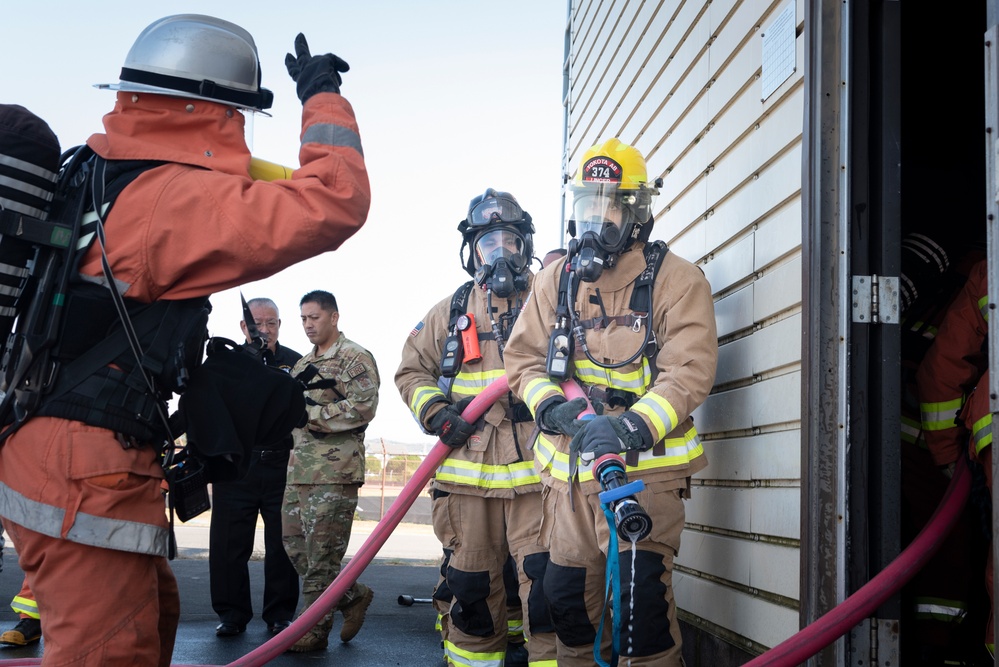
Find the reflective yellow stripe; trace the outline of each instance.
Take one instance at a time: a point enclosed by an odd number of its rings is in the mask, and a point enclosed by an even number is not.
[[[991,427],[992,417],[990,413],[975,422],[972,427],[973,437],[976,454],[980,454],[982,450],[991,445],[992,439],[992,431]]]
[[[927,431],[937,431],[955,427],[955,419],[964,402],[965,398],[961,397],[941,402],[928,402],[920,404],[921,417],[923,429]]]
[[[585,359],[575,361],[575,376],[584,383],[593,384],[628,391],[640,395],[646,392],[647,388],[651,382],[651,371],[647,359],[643,358],[642,367],[629,372],[622,372],[618,370],[601,366]]]
[[[665,446],[665,454],[657,455],[651,450],[638,453],[638,462],[636,466],[626,465],[626,471],[646,471],[688,464],[692,460],[703,454],[703,448],[695,427],[691,427],[683,437],[666,439],[657,444],[655,449]],[[535,456],[542,470],[548,469],[553,478],[567,483],[569,477],[569,455],[558,451],[553,443],[543,434],[539,436],[535,448]],[[578,464],[577,472],[580,482],[593,480],[593,474],[590,468]]]
[[[410,405],[410,408],[415,417],[419,420],[423,409],[427,402],[433,398],[438,397],[445,398],[444,393],[436,386],[422,386],[417,388],[413,395]]]
[[[526,387],[524,393],[524,401],[535,416],[537,412],[537,406],[553,392],[565,396],[559,385],[544,377],[539,377],[529,382]]]
[[[667,400],[657,394],[649,392],[631,407],[631,410],[648,418],[656,431],[653,433],[656,443],[678,426],[678,418],[675,410]]]
[[[987,294],[979,299],[977,304],[981,312],[983,318],[987,323],[989,320],[989,313],[988,304],[989,298]]]
[[[926,441],[919,437],[923,434],[922,424],[912,418],[903,416],[901,427],[899,434],[903,441],[926,450]]]
[[[508,637],[518,638],[522,638],[524,634],[524,625],[522,620],[508,619],[508,626],[507,633]]]
[[[533,661],[533,660],[528,663],[529,667],[558,667],[557,660],[545,660]]]
[[[465,650],[458,647],[450,641],[444,641],[445,655],[449,661],[455,665],[474,667],[502,667],[505,657],[505,652],[474,652]]]
[[[917,597],[914,606],[917,618],[921,619],[941,621],[948,623],[962,623],[968,612],[966,605],[961,601],[930,597]]]
[[[452,392],[464,395],[478,395],[490,384],[497,379],[505,376],[505,372],[502,368],[497,370],[478,372],[459,372],[454,381],[452,388]]]
[[[485,489],[506,489],[540,483],[540,475],[535,471],[533,461],[520,462],[508,465],[488,465],[452,458],[447,458],[438,469],[435,476],[438,481],[448,482],[467,485]]]
[[[40,615],[38,609],[37,601],[17,595],[13,599],[10,606],[15,613],[27,615],[29,618],[39,619]]]

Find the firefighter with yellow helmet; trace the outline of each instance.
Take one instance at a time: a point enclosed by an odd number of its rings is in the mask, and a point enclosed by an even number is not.
[[[445,654],[449,664],[491,666],[529,664],[533,667],[555,667],[554,632],[541,589],[549,555],[538,543],[541,483],[534,466],[532,450],[533,415],[521,401],[504,397],[492,405],[480,422],[468,423],[460,416],[465,406],[489,385],[504,375],[503,354],[512,329],[527,296],[533,275],[529,267],[534,256],[532,219],[511,194],[490,188],[471,201],[466,218],[457,226],[464,239],[460,253],[464,269],[473,279],[436,304],[413,330],[403,346],[402,360],[394,379],[403,398],[422,427],[453,448],[437,470],[433,484],[433,519],[435,532],[444,549],[443,577],[434,594],[434,604],[441,616]],[[511,558],[516,571],[515,583],[505,584]],[[519,599],[512,611],[508,602],[508,584]],[[526,652],[517,631],[520,623],[528,640]]]
[[[719,353],[711,289],[700,268],[670,252],[665,243],[648,241],[653,224],[653,203],[661,181],[649,181],[643,154],[615,138],[587,149],[572,185],[573,207],[568,255],[540,272],[506,349],[505,366],[512,392],[529,406],[541,431],[533,452],[543,480],[542,542],[551,552],[543,586],[556,629],[558,666],[605,664],[615,650],[632,665],[681,665],[681,638],[673,595],[672,572],[684,522],[683,499],[689,496],[691,475],[708,465],[690,413],[709,395]],[[645,484],[633,497],[651,520],[651,531],[633,545],[619,538],[600,498],[601,485],[590,463],[609,454],[622,454],[628,479]],[[578,419],[587,402],[582,398],[566,399],[561,383],[573,379],[587,395],[598,417]],[[618,565],[613,585],[618,604],[611,614],[605,603],[607,561]]]

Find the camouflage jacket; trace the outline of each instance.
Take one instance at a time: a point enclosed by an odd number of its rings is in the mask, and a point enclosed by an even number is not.
[[[364,430],[375,414],[378,401],[379,377],[376,363],[370,352],[351,341],[342,332],[337,340],[325,354],[317,356],[315,347],[295,364],[292,374],[297,376],[309,364],[314,364],[320,372],[311,382],[323,379],[335,379],[335,387],[306,390],[308,421],[305,427],[293,430],[294,448],[289,461],[287,480],[288,484],[362,484],[364,480],[365,461]]]

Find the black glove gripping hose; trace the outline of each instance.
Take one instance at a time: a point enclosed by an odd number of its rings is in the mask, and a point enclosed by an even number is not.
[[[872,613],[916,574],[941,546],[967,502],[970,492],[970,472],[967,465],[958,464],[943,499],[927,524],[907,548],[881,572],[836,607],[780,644],[747,663],[742,667],[791,667],[801,664],[843,635]]]

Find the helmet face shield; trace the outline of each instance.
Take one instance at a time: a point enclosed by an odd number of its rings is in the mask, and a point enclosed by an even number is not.
[[[527,266],[526,250],[527,244],[522,234],[513,228],[505,227],[500,227],[483,232],[478,235],[474,242],[473,252],[475,268],[478,269],[485,265],[496,265],[499,260],[506,260],[515,272],[521,271]]]
[[[524,218],[524,212],[518,203],[513,199],[502,196],[488,197],[472,207],[467,216],[467,222],[470,228],[479,228],[492,225],[521,222]]]
[[[653,195],[649,190],[620,190],[615,183],[605,185],[593,185],[575,188],[573,200],[573,211],[577,229],[581,239],[587,232],[605,252],[612,253],[623,251],[631,241],[631,234],[634,224],[644,224],[651,216]]]

